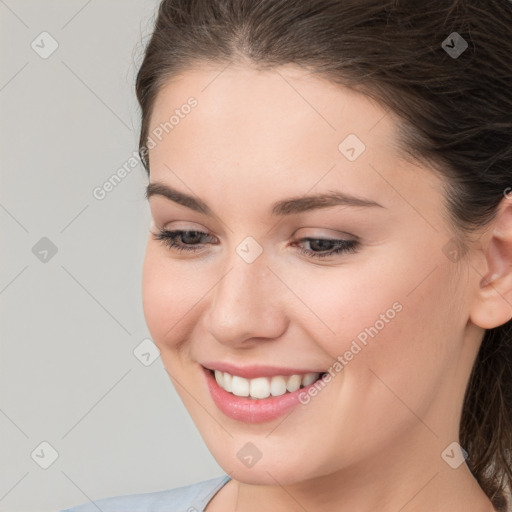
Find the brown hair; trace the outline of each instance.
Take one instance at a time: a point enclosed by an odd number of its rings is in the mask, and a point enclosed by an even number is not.
[[[512,183],[512,2],[506,0],[473,0],[256,0],[162,0],[155,25],[137,76],[136,91],[142,114],[139,154],[149,175],[148,126],[156,96],[168,79],[198,64],[212,63],[249,62],[260,70],[287,64],[295,64],[332,81],[355,89],[377,100],[400,118],[400,143],[406,155],[427,162],[445,178],[447,211],[462,248],[466,248],[471,233],[494,218],[505,191]],[[468,451],[467,465],[497,510],[505,512],[512,475],[512,320],[503,325],[486,331],[467,387],[460,424],[460,444]],[[468,46],[460,55],[453,53],[464,39]]]

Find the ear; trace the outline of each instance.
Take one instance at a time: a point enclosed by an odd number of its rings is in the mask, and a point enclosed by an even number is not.
[[[498,208],[497,214],[486,230],[481,240],[485,240],[483,248],[485,260],[486,271],[480,281],[479,286],[473,301],[470,313],[470,320],[479,327],[486,329],[491,329],[504,324],[512,318],[512,197],[505,196]]]

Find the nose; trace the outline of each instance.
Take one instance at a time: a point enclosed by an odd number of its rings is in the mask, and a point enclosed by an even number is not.
[[[288,322],[284,305],[286,298],[286,288],[276,275],[274,270],[269,268],[267,259],[262,255],[250,264],[246,262],[235,254],[224,276],[212,291],[208,310],[205,314],[205,328],[220,343],[234,347],[242,345],[246,347],[253,345],[254,341],[270,340],[280,337],[286,330]]]

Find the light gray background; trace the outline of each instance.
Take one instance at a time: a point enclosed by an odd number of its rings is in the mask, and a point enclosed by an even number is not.
[[[137,151],[139,116],[134,90],[135,74],[156,13],[158,0],[0,0],[0,150],[1,176],[0,199],[1,252],[0,259],[0,512],[54,511],[102,497],[166,489],[221,475],[222,471],[208,451],[166,373],[160,358],[147,367],[132,352],[149,334],[143,316],[141,296],[141,270],[149,224],[149,208],[142,193],[148,180],[142,166],[138,164],[104,200],[95,200],[92,191],[111,177]],[[58,49],[45,60],[31,48],[33,40],[48,50],[50,44],[37,38],[45,30],[58,42]],[[57,247],[57,253],[43,262],[31,250],[45,236]],[[38,465],[52,455],[44,440],[54,448],[59,456],[46,470]]]

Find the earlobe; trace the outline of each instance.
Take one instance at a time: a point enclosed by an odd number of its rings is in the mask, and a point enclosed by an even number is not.
[[[495,219],[491,222],[488,229],[490,233],[487,237],[486,246],[484,250],[486,265],[486,272],[480,280],[478,289],[474,298],[470,318],[473,323],[484,329],[491,329],[504,324],[512,318],[512,200],[506,196],[500,205]]]

